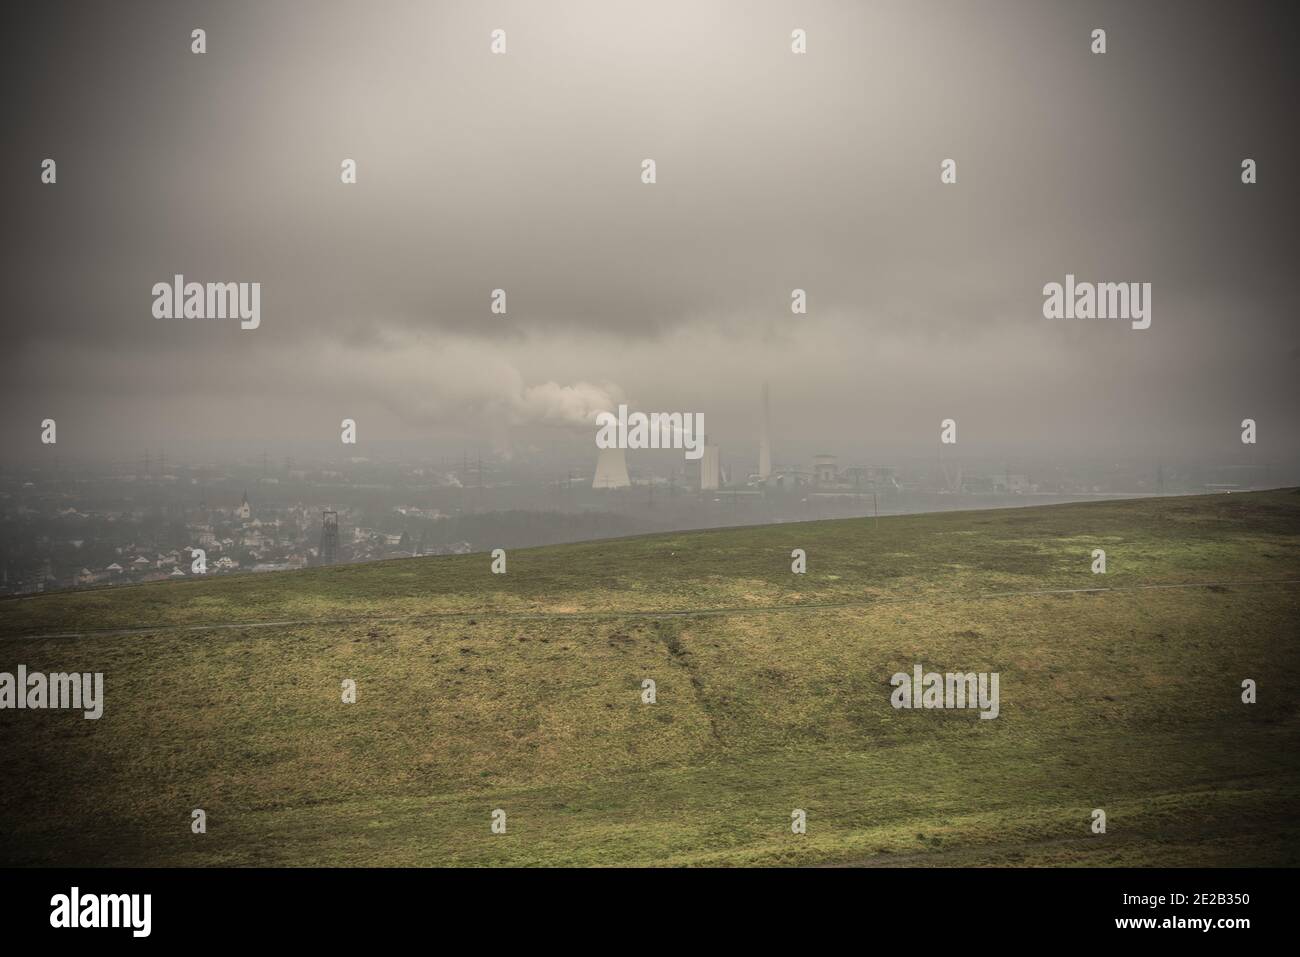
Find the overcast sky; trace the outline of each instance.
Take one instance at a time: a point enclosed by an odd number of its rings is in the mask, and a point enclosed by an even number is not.
[[[770,381],[778,447],[782,436],[924,454],[936,446],[941,418],[956,417],[963,450],[1040,449],[1092,454],[1241,455],[1240,420],[1259,421],[1260,455],[1279,463],[1297,457],[1300,348],[1297,319],[1296,27],[1283,5],[1224,3],[613,2],[279,3],[33,4],[31,14],[4,11],[4,334],[0,438],[18,459],[39,453],[39,420],[58,420],[60,452],[132,456],[174,442],[337,440],[341,418],[356,418],[361,439],[538,441],[546,427],[622,397],[643,410],[704,412],[708,431],[739,454],[755,443],[760,383]],[[1152,327],[1136,332],[1125,321],[1046,321],[1041,288],[1070,272],[1081,280],[1151,282]],[[153,318],[151,286],[178,273],[190,280],[261,282],[261,326]],[[792,288],[807,289],[809,315],[790,315]],[[495,287],[508,291],[508,317],[488,311]],[[808,54],[791,54],[791,29],[807,30]],[[1108,53],[1090,53],[1092,28],[1106,28]],[[1258,184],[1240,183],[1244,157],[1258,161]],[[489,53],[492,29],[506,30],[508,54]],[[340,183],[342,159],[357,160],[358,184]],[[939,183],[944,158],[957,160],[957,185]],[[43,158],[57,160],[57,184],[39,182]],[[194,27],[207,30],[207,54],[189,52]],[[656,160],[658,183],[641,184],[642,159]]]

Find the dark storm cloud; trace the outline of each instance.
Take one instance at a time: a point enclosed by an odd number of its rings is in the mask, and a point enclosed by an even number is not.
[[[1158,437],[1188,451],[1222,442],[1243,415],[1267,420],[1294,452],[1297,340],[1291,285],[1298,206],[1291,178],[1296,84],[1285,8],[1251,4],[835,3],[559,3],[43,5],[10,17],[5,73],[17,108],[6,132],[5,441],[29,441],[32,417],[58,413],[101,442],[215,434],[233,417],[268,438],[327,432],[356,406],[370,411],[369,434],[415,434],[435,423],[493,417],[525,426],[604,390],[660,408],[699,408],[739,440],[748,440],[759,380],[772,379],[785,427],[804,435],[931,445],[939,417],[959,411],[974,442],[1048,441],[1096,450]],[[1042,285],[1072,272],[1087,279],[1152,282],[1155,311],[1151,330],[1042,320]],[[263,327],[153,320],[149,288],[179,272],[190,279],[262,282]],[[38,162],[48,155],[59,161],[58,186],[41,186]],[[808,289],[810,316],[789,315],[791,288]],[[510,54],[490,56],[488,32],[507,29]],[[509,318],[487,311],[495,287],[509,291]],[[1260,184],[1240,185],[1242,157],[1260,162]],[[939,161],[957,159],[958,185],[938,184]],[[1110,52],[1091,55],[1088,32],[1106,27]],[[789,31],[808,30],[809,54],[790,55]],[[358,160],[358,185],[338,183],[342,158]],[[208,30],[208,54],[188,52],[193,27]],[[658,161],[658,185],[640,185],[642,158]]]

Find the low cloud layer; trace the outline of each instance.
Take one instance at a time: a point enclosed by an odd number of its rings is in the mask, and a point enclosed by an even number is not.
[[[61,16],[56,4],[13,24],[2,70],[21,98],[0,168],[8,186],[1,440],[20,451],[34,444],[39,418],[56,414],[67,453],[222,439],[329,440],[342,416],[363,417],[361,438],[531,440],[539,430],[578,431],[596,410],[628,400],[646,409],[704,412],[712,435],[733,445],[753,442],[760,382],[770,381],[777,427],[812,442],[924,454],[942,417],[959,414],[972,447],[1050,447],[1097,455],[1153,447],[1184,455],[1231,453],[1235,422],[1253,416],[1278,460],[1300,453],[1289,419],[1300,397],[1300,344],[1290,283],[1299,202],[1286,177],[1295,150],[1289,41],[1270,8],[1168,2],[1080,7],[1027,3],[673,3],[642,6],[596,3],[396,4],[371,14],[347,4],[202,7],[210,52],[193,56],[187,39],[200,11],[163,3]],[[261,281],[262,328],[151,318],[149,289],[178,272],[198,281]],[[1070,274],[1089,281],[1151,282],[1151,329],[1044,320],[1041,288]],[[1088,32],[1103,20],[1111,41],[1104,57],[1089,53]],[[510,54],[493,58],[486,38],[493,27],[507,28]],[[793,57],[787,40],[794,25],[808,30],[809,53]],[[1258,160],[1259,183],[1243,187],[1237,173],[1243,156]],[[58,185],[38,182],[43,157],[58,158]],[[807,289],[809,314],[790,314],[791,289]],[[958,184],[939,184],[939,162],[957,159]],[[508,315],[489,312],[494,288],[509,292]],[[357,185],[339,183],[342,159],[357,160]],[[644,157],[658,162],[657,185],[639,183]]]

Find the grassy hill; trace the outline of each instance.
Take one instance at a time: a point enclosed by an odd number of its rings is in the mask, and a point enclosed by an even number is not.
[[[235,578],[182,581],[0,602],[0,671],[104,671],[106,713],[96,722],[68,712],[0,710],[0,864],[320,865],[1151,864],[1300,864],[1300,494],[1293,490],[701,531],[512,551],[506,575],[491,575],[488,555],[417,559]],[[980,721],[974,711],[894,710],[889,677],[918,663],[933,671],[997,671],[1001,677],[1001,717]],[[1258,681],[1259,703],[1240,702],[1242,678]],[[1106,549],[1108,574],[1091,574],[1091,549]],[[207,811],[208,833],[190,833],[191,809]],[[807,551],[807,574],[790,573],[791,549]],[[1089,832],[1092,809],[1107,811],[1107,834]],[[790,833],[793,808],[807,811],[807,834]],[[657,704],[641,703],[642,679],[657,682]],[[490,833],[490,813],[506,810],[507,833]],[[357,681],[357,703],[340,702],[342,680]]]

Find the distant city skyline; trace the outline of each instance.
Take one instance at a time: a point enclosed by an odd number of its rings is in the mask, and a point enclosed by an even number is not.
[[[668,452],[601,451],[597,459],[500,458],[490,452],[439,460],[358,456],[345,460],[252,456],[237,462],[193,464],[160,454],[99,466],[7,466],[0,470],[0,595],[178,579],[196,575],[258,574],[317,565],[434,556],[698,528],[1100,500],[1122,497],[1233,491],[1272,486],[1271,469],[1206,463],[1062,463],[1043,459],[993,460],[939,454],[927,460],[881,465],[822,451],[803,458],[793,453],[763,476],[744,459],[709,444],[697,463]]]

